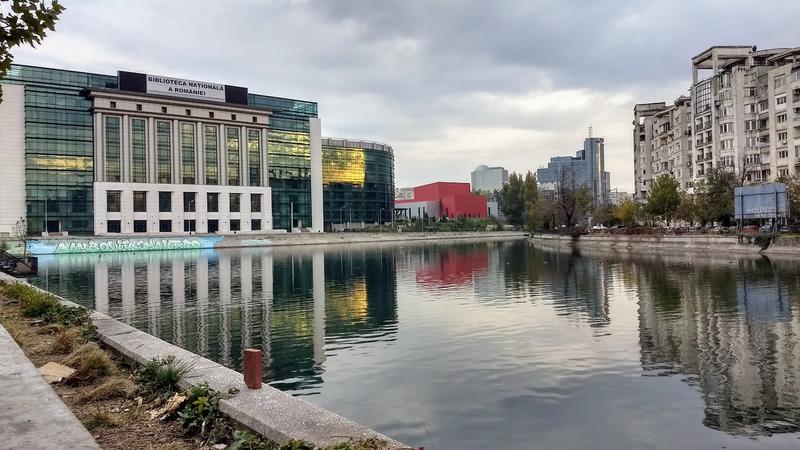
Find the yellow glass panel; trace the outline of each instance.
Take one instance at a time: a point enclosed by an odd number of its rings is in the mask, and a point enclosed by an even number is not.
[[[93,157],[49,155],[40,155],[38,156],[34,156],[29,159],[29,168],[55,170],[93,170]]]
[[[365,182],[365,152],[361,149],[323,148],[323,184],[327,185],[331,183],[349,183],[357,187],[363,187]]]

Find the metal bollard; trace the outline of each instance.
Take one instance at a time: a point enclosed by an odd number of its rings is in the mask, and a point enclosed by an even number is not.
[[[262,350],[249,348],[244,350],[243,354],[244,376],[244,381],[248,389],[261,389],[263,377]]]

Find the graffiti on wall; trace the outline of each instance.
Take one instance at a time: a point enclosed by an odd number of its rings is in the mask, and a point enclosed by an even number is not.
[[[143,251],[206,249],[212,248],[223,238],[218,236],[207,236],[199,237],[194,236],[190,237],[170,238],[96,239],[43,240],[32,240],[27,243],[28,253],[41,255],[52,254],[97,253],[106,252],[120,252]]]

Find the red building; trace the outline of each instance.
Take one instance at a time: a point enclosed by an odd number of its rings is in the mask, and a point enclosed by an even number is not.
[[[410,200],[395,200],[396,208],[408,208],[412,217],[419,217],[423,207],[425,212],[429,217],[448,218],[466,217],[481,218],[487,217],[487,198],[481,195],[471,194],[470,183],[446,182],[438,182],[419,186],[414,188],[414,198]]]

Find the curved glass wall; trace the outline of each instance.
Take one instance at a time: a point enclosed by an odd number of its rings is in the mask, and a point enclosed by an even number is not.
[[[323,164],[323,188],[325,228],[329,230],[336,224],[351,222],[359,224],[363,222],[368,224],[390,222],[394,207],[394,160],[392,148],[387,145],[377,143],[339,139],[323,138],[322,142]]]

